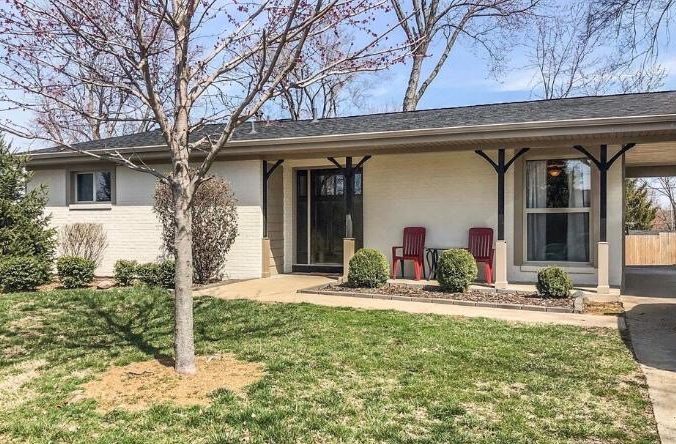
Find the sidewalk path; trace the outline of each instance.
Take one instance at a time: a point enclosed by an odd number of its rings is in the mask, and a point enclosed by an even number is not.
[[[419,302],[371,299],[342,296],[307,294],[297,293],[297,290],[332,282],[331,278],[319,276],[301,275],[277,275],[269,278],[244,281],[198,291],[195,295],[208,295],[225,299],[248,299],[264,302],[297,303],[309,303],[328,306],[349,307],[364,309],[395,310],[413,313],[428,313],[472,317],[483,317],[507,321],[534,323],[562,324],[586,327],[595,327],[618,328],[618,318],[614,316],[601,316],[578,314],[541,312],[453,305],[434,304]]]

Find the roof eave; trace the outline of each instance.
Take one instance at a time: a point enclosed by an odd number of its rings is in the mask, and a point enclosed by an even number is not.
[[[659,134],[658,139],[665,140],[676,137],[676,114],[562,120],[465,126],[341,134],[264,139],[232,140],[221,153],[222,157],[283,155],[284,154],[297,155],[301,152],[305,152],[309,155],[334,150],[361,150],[367,148],[374,152],[386,150],[388,147],[433,144],[448,144],[456,149],[489,148],[493,146],[514,142],[545,140],[560,138],[566,140],[576,136],[583,140],[604,136],[608,138],[608,143],[622,140],[626,137],[634,137],[631,141],[641,142],[635,138],[639,135],[647,140],[651,137],[649,133]],[[65,160],[75,158],[91,157],[91,155],[77,151],[68,150],[54,153],[36,153],[31,155],[31,164],[52,163],[58,159]],[[167,156],[166,145],[145,146],[95,150],[98,152],[112,152],[162,155]]]

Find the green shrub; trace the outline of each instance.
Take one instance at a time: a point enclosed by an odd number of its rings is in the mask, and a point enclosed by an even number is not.
[[[0,258],[15,257],[36,257],[45,264],[51,263],[56,245],[56,231],[50,227],[50,212],[45,210],[48,200],[48,191],[46,186],[28,186],[31,181],[33,173],[27,166],[29,159],[27,155],[15,153],[0,134]]]
[[[96,264],[93,260],[86,259],[81,257],[73,256],[62,256],[56,261],[57,273],[63,287],[66,288],[78,288],[85,287],[93,281]]]
[[[158,283],[160,287],[167,288],[174,288],[175,284],[174,282],[175,272],[175,262],[172,260],[165,260],[159,264],[158,269]]]
[[[468,287],[477,277],[478,271],[475,259],[467,250],[461,249],[452,249],[443,252],[439,259],[437,266],[437,277],[442,290],[455,293],[467,291]]]
[[[137,269],[138,265],[137,261],[131,260],[117,260],[114,266],[114,274],[115,280],[119,286],[128,286],[132,284],[137,275]]]
[[[136,268],[136,275],[138,279],[141,283],[151,287],[158,286],[159,266],[157,263],[145,263],[139,264]]]
[[[388,278],[389,269],[387,260],[383,254],[376,250],[365,248],[356,252],[349,262],[348,279],[348,285],[355,287],[375,288],[380,287],[386,283]]]
[[[537,290],[540,295],[544,297],[548,297],[563,298],[568,297],[573,287],[572,281],[566,272],[560,268],[556,267],[548,267],[538,271]]]
[[[0,262],[0,288],[5,292],[28,291],[32,291],[49,280],[49,264],[36,257],[22,256],[3,258]]]
[[[174,288],[174,271],[175,265],[173,260],[166,260],[159,263],[148,263],[137,265],[137,276],[140,282],[148,286],[168,288]]]

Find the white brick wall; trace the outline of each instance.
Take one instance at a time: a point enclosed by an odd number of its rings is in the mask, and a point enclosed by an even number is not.
[[[119,166],[116,171],[116,183],[117,199],[115,205],[106,210],[75,210],[66,206],[66,169],[40,170],[34,173],[33,184],[46,184],[49,190],[49,201],[47,210],[52,216],[52,224],[57,228],[63,225],[78,222],[102,223],[108,235],[109,245],[105,252],[103,261],[97,271],[98,275],[111,275],[114,263],[119,259],[133,259],[143,262],[153,261],[162,255],[161,238],[161,228],[152,210],[152,195],[155,184],[155,178],[147,174],[135,172]],[[238,200],[239,234],[229,254],[225,270],[228,278],[249,278],[261,276],[261,251],[262,215],[260,205],[262,195],[260,161],[239,161],[237,162],[217,162],[212,169],[213,174],[230,178]]]
[[[447,153],[405,154],[375,156],[365,164],[364,193],[365,246],[379,249],[389,257],[391,246],[400,244],[402,227],[415,225],[427,226],[427,246],[466,246],[468,228],[474,226],[496,227],[497,217],[496,175],[487,163],[472,152]],[[50,199],[48,211],[52,213],[54,226],[77,222],[102,222],[108,232],[110,244],[98,274],[109,275],[116,259],[155,260],[161,253],[160,228],[152,211],[152,191],[156,180],[151,176],[121,168],[117,169],[117,203],[108,211],[75,211],[66,207],[66,170],[42,170],[35,173],[34,183],[45,183],[50,189]],[[230,178],[239,201],[239,235],[228,257],[225,274],[232,278],[253,278],[261,275],[262,195],[261,162],[257,161],[217,162],[211,172]],[[622,171],[618,163],[609,174],[608,217],[608,240],[610,244],[610,281],[612,285],[620,285],[622,269]],[[332,166],[326,159],[287,160],[283,167],[284,241],[284,270],[289,273],[293,265],[295,229],[293,172],[295,168]],[[514,176],[511,170],[506,179],[506,200],[505,231],[508,244],[508,279],[514,282],[535,280],[535,274],[513,264],[514,196]],[[572,274],[576,284],[594,284],[597,276],[593,273]]]
[[[389,259],[392,246],[401,244],[402,229],[406,226],[425,226],[427,230],[427,246],[466,246],[468,229],[473,226],[497,227],[497,175],[488,163],[473,152],[449,152],[443,153],[376,155],[366,163],[364,169],[364,245],[382,251]],[[608,238],[611,247],[610,280],[612,285],[620,285],[622,266],[622,186],[620,165],[616,165],[609,175]],[[295,217],[293,203],[293,168],[331,166],[325,159],[285,161],[284,180],[284,219],[285,271],[290,272],[294,255]],[[523,271],[522,267],[513,264],[514,222],[514,176],[512,168],[506,178],[505,234],[508,245],[508,280],[515,282],[533,282],[536,278],[536,272]],[[591,269],[585,273],[571,273],[576,284],[596,284],[596,273]]]

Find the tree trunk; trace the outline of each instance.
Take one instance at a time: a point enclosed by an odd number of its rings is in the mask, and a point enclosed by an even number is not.
[[[416,111],[419,100],[418,93],[418,86],[420,79],[423,59],[424,57],[420,53],[416,53],[414,56],[407,86],[403,102],[403,111]],[[420,51],[419,48],[416,52]]]
[[[175,205],[175,221],[176,225],[175,238],[175,321],[174,332],[175,370],[180,374],[190,375],[197,372],[195,357],[193,326],[193,299],[192,290],[193,282],[192,229],[192,222],[190,202],[191,198],[190,191],[184,186],[175,184],[172,188]]]

